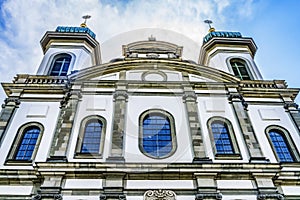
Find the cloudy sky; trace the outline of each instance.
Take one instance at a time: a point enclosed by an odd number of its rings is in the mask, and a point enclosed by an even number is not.
[[[300,67],[299,59],[300,55],[300,1],[295,0],[169,0],[63,0],[0,0],[0,82],[10,82],[16,74],[28,73],[35,74],[43,56],[39,42],[45,32],[49,30],[54,30],[58,25],[77,26],[82,22],[81,16],[87,14],[92,16],[87,25],[96,33],[98,42],[102,43],[114,36],[123,32],[141,28],[160,28],[169,29],[185,35],[201,45],[203,36],[207,33],[207,25],[202,22],[206,19],[212,19],[216,30],[235,31],[241,32],[243,36],[253,37],[258,47],[258,51],[255,60],[263,75],[266,80],[286,80],[290,87],[300,87],[299,71]],[[5,96],[1,88],[0,93],[0,101],[4,100]],[[299,96],[296,101],[300,103]]]

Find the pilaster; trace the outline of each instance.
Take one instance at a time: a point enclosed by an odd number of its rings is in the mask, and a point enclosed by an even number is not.
[[[102,175],[106,176],[105,177],[105,179],[103,187],[104,192],[101,194],[100,195],[100,200],[126,200],[126,197],[124,193],[124,176],[127,174],[123,173],[106,173]]]
[[[118,162],[123,162],[125,161],[123,155],[123,142],[125,131],[126,116],[127,108],[127,104],[128,96],[126,87],[125,83],[118,83],[117,86],[115,93],[113,96],[114,106],[113,125],[112,140],[110,156],[107,159],[107,161]]]
[[[258,191],[257,198],[259,200],[283,200],[284,198],[284,196],[283,195],[278,193],[277,188],[274,186],[273,179],[275,175],[276,174],[257,173],[253,173],[252,175],[254,176],[256,185]]]
[[[58,173],[60,172],[51,173],[53,172],[45,172],[41,174],[43,178],[43,182],[41,186],[40,185],[40,190],[38,190],[38,194],[34,195],[32,198],[32,200],[61,200],[63,199],[61,193],[61,187],[64,174],[64,172]]]
[[[197,193],[195,196],[195,200],[213,200],[211,199],[217,200],[221,200],[222,198],[222,194],[217,190],[217,186],[215,177],[217,176],[217,173],[195,173],[196,180],[197,186]]]
[[[251,121],[247,112],[247,109],[248,105],[245,101],[242,95],[238,94],[231,94],[228,98],[229,102],[232,104],[234,112],[238,121],[239,126],[246,144],[247,146],[248,152],[250,156],[250,162],[265,162],[267,161],[265,157],[263,155],[261,148],[259,144],[253,128]]]
[[[58,121],[52,143],[50,153],[50,157],[47,159],[50,161],[67,161],[67,155],[66,155],[68,147],[70,137],[77,108],[78,104],[79,99],[80,100],[81,96],[80,92],[77,91],[67,92],[64,98],[61,102],[61,108]]]
[[[2,140],[4,136],[6,128],[7,128],[10,121],[15,111],[15,109],[19,107],[20,103],[20,102],[19,98],[13,97],[9,97],[4,100],[4,104],[2,104],[2,109],[0,115],[0,145],[1,147]]]

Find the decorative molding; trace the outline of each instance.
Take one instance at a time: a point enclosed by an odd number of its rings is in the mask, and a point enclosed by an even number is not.
[[[284,200],[284,196],[281,194],[259,194],[258,196],[257,194],[257,199],[260,200],[273,199]]]
[[[203,200],[207,198],[215,198],[217,200],[221,200],[222,198],[222,193],[198,193],[197,195],[196,193],[195,200]]]
[[[32,196],[32,200],[39,200],[43,197],[39,194],[35,195],[33,198]]]
[[[182,98],[184,102],[190,101],[195,102],[197,101],[197,95],[194,93],[187,93],[183,95]]]
[[[53,197],[54,199],[55,200],[62,200],[63,198],[61,194],[44,194],[40,195],[42,194],[39,194],[35,195],[33,198],[32,196],[32,200],[40,200],[44,197]]]
[[[289,102],[284,104],[284,108],[288,110],[288,109],[293,108],[295,108],[297,111],[299,107],[299,105],[293,102]]]
[[[128,97],[127,91],[125,90],[116,90],[116,91],[113,96],[113,99],[114,101],[119,100],[123,100],[127,101]]]
[[[228,98],[228,99],[231,103],[233,101],[237,101],[233,99],[239,99],[241,102],[245,110],[247,110],[248,106],[248,103],[246,102],[241,94],[230,94]]]
[[[157,190],[149,190],[144,193],[144,200],[176,200],[176,193],[170,190],[164,190],[161,189]]]
[[[63,100],[60,101],[61,108],[66,106],[72,95],[73,96],[77,96],[78,99],[82,98],[81,92],[79,91],[70,91],[72,92],[67,92],[64,97]]]
[[[9,97],[4,100],[4,104],[2,104],[2,108],[5,108],[5,106],[10,105],[8,104],[15,106],[21,105],[19,104],[21,103],[19,98],[11,97]]]
[[[112,198],[122,200],[126,200],[126,196],[123,194],[100,194],[99,199],[102,200],[106,200],[108,198]]]

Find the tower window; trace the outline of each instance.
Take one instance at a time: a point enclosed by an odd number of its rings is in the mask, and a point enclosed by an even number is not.
[[[79,136],[76,149],[76,157],[79,158],[83,158],[91,156],[97,158],[99,158],[102,154],[103,147],[104,145],[105,127],[106,123],[105,119],[99,116],[89,116],[82,120],[80,130]]]
[[[216,157],[222,158],[226,158],[227,157],[230,159],[236,158],[240,158],[238,145],[237,144],[233,130],[231,123],[226,119],[221,117],[214,117],[208,120],[208,128],[211,136],[213,147],[214,152]]]
[[[176,143],[174,121],[173,117],[168,113],[164,111],[160,110],[149,110],[142,114],[140,118],[140,149],[144,154],[150,157],[157,158],[164,158],[169,156],[175,151]]]
[[[296,159],[296,157],[299,157],[297,152],[292,141],[289,137],[289,134],[282,128],[278,127],[275,127],[267,129],[267,134],[273,149],[277,158],[280,162],[294,162]]]
[[[234,74],[236,77],[242,80],[251,80],[252,78],[251,73],[249,71],[248,64],[247,66],[246,62],[240,59],[232,59],[231,61],[230,59],[230,64]]]
[[[67,54],[60,54],[56,56],[55,55],[53,62],[53,63],[51,67],[50,76],[66,76],[68,72],[69,67],[71,62],[71,55]]]
[[[41,124],[37,123],[30,123],[23,125],[18,131],[16,138],[12,146],[12,148],[9,155],[7,160],[10,161],[25,161],[25,162],[33,160],[34,157],[36,153],[41,139],[43,127]]]

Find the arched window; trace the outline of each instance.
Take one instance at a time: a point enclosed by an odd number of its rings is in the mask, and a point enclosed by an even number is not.
[[[220,157],[225,158],[228,156],[231,159],[235,157],[240,158],[238,145],[237,144],[233,130],[231,123],[226,119],[221,117],[214,117],[208,120],[208,128],[211,136],[213,147],[214,152],[216,157]]]
[[[240,78],[242,80],[251,80],[252,78],[252,76],[250,72],[247,64],[244,60],[240,59],[231,59],[230,62],[230,64],[235,76],[238,78]]]
[[[266,132],[273,149],[277,158],[280,162],[293,162],[299,159],[298,157],[299,157],[296,149],[292,141],[289,137],[289,136],[288,132],[284,129],[280,127],[274,126],[270,126],[272,127],[267,128]]]
[[[51,64],[50,76],[66,76],[68,72],[68,71],[71,61],[72,56],[68,54],[59,54],[54,57],[52,65]]]
[[[217,154],[233,154],[234,152],[232,142],[230,138],[229,131],[226,123],[225,123],[221,121],[215,121],[211,123],[211,128],[213,135]]]
[[[106,122],[105,119],[99,116],[88,116],[82,120],[79,136],[77,144],[76,153],[76,157],[80,158],[81,157],[85,157],[90,156],[97,157],[101,156],[103,148],[104,143],[105,127]]]
[[[42,125],[38,123],[29,123],[24,125],[19,129],[14,142],[12,146],[12,148],[8,157],[8,161],[32,161],[36,153],[40,142],[43,129]]]
[[[37,141],[38,138],[40,133],[40,129],[39,128],[35,126],[30,126],[32,127],[28,127],[23,134],[23,136],[19,145],[17,152],[15,156],[15,160],[31,160],[31,158],[35,149]]]
[[[161,110],[150,110],[143,113],[140,118],[140,144],[139,146],[141,151],[146,155],[153,158],[164,158],[169,156],[175,152],[176,146],[175,127],[173,118],[170,114],[165,111]]]

